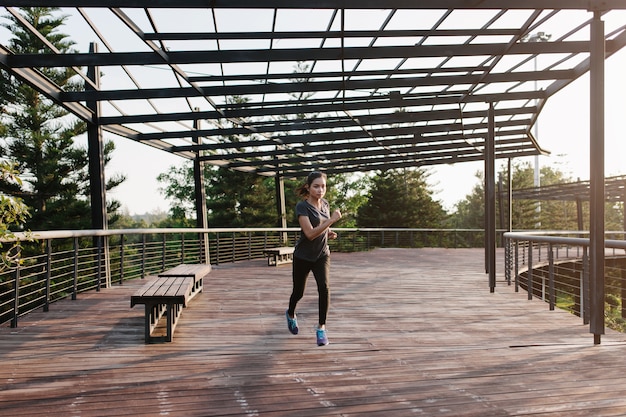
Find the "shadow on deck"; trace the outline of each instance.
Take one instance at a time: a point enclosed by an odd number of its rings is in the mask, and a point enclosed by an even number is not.
[[[172,343],[144,345],[142,307],[129,308],[130,295],[144,282],[138,279],[103,291],[81,294],[76,301],[67,300],[52,305],[49,313],[36,312],[20,319],[19,328],[0,327],[0,408],[3,416],[57,415],[62,416],[477,416],[626,416],[626,336],[607,330],[600,345],[593,345],[593,336],[579,318],[562,311],[549,311],[547,305],[507,286],[499,272],[496,293],[490,293],[481,249],[379,249],[365,253],[334,253],[331,274],[332,299],[328,325],[330,346],[316,347],[313,328],[317,319],[317,294],[312,276],[298,311],[301,333],[294,337],[287,331],[284,314],[291,287],[291,266],[268,267],[265,260],[217,266],[205,282],[204,291],[185,309]]]

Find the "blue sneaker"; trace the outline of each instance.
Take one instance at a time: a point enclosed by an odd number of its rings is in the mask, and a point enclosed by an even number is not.
[[[316,330],[317,340],[317,345],[320,346],[324,346],[329,344],[329,343],[325,329],[321,329],[317,328]]]
[[[287,319],[287,325],[289,330],[292,334],[297,335],[299,330],[298,328],[297,319],[296,317],[292,318],[288,315],[288,309],[285,313],[285,315]]]

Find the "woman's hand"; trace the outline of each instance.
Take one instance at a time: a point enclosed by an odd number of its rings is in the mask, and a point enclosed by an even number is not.
[[[308,216],[300,215],[298,219],[302,231],[308,240],[312,240],[325,233],[328,228],[333,224],[341,218],[341,213],[339,209],[334,210],[330,218],[325,220],[317,226],[313,227]]]

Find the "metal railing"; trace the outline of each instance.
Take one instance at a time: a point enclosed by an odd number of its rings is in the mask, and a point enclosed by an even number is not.
[[[604,266],[604,305],[593,306],[591,302],[590,262],[589,251],[590,240],[588,232],[560,232],[509,232],[504,234],[505,262],[505,280],[515,285],[515,291],[524,290],[528,295],[528,299],[538,298],[546,302],[552,311],[557,307],[568,311],[582,318],[584,324],[589,324],[592,314],[603,317],[608,327],[622,332],[626,331],[626,249],[625,232],[607,232],[604,241],[605,253]]]
[[[20,316],[39,308],[47,312],[52,302],[69,297],[76,299],[79,293],[122,283],[126,280],[139,278],[158,273],[182,263],[210,263],[214,265],[239,261],[264,258],[264,249],[279,246],[293,246],[300,235],[299,228],[255,228],[251,229],[231,228],[211,228],[207,229],[134,229],[34,232],[30,235],[34,240],[29,242],[27,234],[16,234],[21,246],[20,264],[13,268],[0,271],[0,325],[9,322],[16,328]],[[334,228],[339,238],[330,242],[331,250],[340,252],[363,251],[378,247],[481,247],[484,243],[484,231],[472,229],[422,229]],[[2,241],[8,245],[14,239]]]

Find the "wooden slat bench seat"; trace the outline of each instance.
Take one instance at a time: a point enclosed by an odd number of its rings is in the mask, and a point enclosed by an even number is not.
[[[145,343],[167,342],[171,342],[176,325],[184,307],[186,306],[191,296],[193,285],[193,279],[188,277],[156,277],[131,296],[131,308],[138,304],[145,304]],[[153,335],[163,317],[165,318],[166,331],[164,335]]]
[[[181,264],[173,268],[165,271],[158,274],[159,277],[188,277],[193,279],[194,283],[192,290],[191,298],[192,298],[203,290],[203,279],[210,273],[212,268],[210,264]]]
[[[188,305],[189,301],[203,290],[203,280],[211,271],[211,264],[182,264],[163,272],[154,279],[147,283],[131,297],[131,308],[138,304],[145,304],[145,343],[171,342],[176,325],[184,307]]]
[[[277,247],[275,248],[269,248],[264,250],[264,253],[267,257],[268,266],[276,266],[287,263],[291,263],[293,260],[294,247]]]

